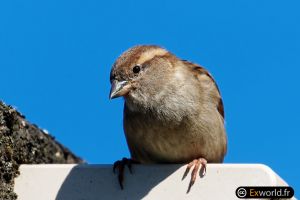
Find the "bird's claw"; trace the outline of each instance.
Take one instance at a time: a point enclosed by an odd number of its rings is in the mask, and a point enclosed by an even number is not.
[[[200,177],[202,177],[206,174],[206,170],[207,162],[204,158],[198,158],[200,159],[195,159],[189,163],[188,164],[185,172],[183,176],[182,180],[186,177],[192,167],[194,166],[194,167],[191,174],[191,178],[187,192],[188,194],[195,181],[197,176],[198,170],[200,174]],[[200,172],[199,169],[199,167],[200,168]],[[201,169],[200,167],[201,166]]]
[[[123,187],[124,176],[124,172],[125,166],[127,166],[129,170],[129,171],[132,175],[132,164],[136,164],[137,162],[131,159],[125,158],[125,157],[121,160],[116,161],[113,165],[113,171],[114,173],[118,173],[118,181],[121,189],[123,190],[124,186]]]

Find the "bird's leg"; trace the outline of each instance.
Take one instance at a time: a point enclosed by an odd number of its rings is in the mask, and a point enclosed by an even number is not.
[[[188,164],[185,172],[182,179],[184,179],[187,175],[192,167],[194,166],[194,167],[191,174],[191,178],[187,193],[189,192],[192,186],[195,182],[200,166],[201,166],[200,172],[200,177],[203,177],[206,173],[206,169],[207,163],[206,159],[202,158],[198,158],[200,159],[195,159],[189,163]]]
[[[115,174],[117,170],[119,184],[122,190],[123,190],[124,172],[125,166],[127,166],[129,170],[129,171],[132,175],[132,164],[137,164],[138,162],[134,160],[130,159],[124,157],[122,160],[119,160],[114,163],[113,167],[113,171]]]

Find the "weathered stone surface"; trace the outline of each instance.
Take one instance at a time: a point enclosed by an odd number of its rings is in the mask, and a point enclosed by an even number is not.
[[[75,155],[73,153],[58,142],[50,135],[46,133],[35,125],[28,122],[23,115],[22,115],[12,107],[7,105],[0,101],[0,199],[13,200],[17,199],[17,195],[13,191],[14,183],[14,179],[19,173],[18,169],[20,164],[31,164],[54,163],[68,164],[75,163],[83,163],[83,160]]]

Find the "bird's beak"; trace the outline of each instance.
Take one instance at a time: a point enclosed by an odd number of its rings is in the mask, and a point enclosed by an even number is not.
[[[111,85],[111,88],[109,98],[111,99],[126,95],[130,90],[130,84],[128,84],[128,81],[120,81],[114,80]]]

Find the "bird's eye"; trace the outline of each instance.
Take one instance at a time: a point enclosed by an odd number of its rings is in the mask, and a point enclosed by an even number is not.
[[[134,69],[132,69],[135,74],[139,73],[140,71],[140,66],[137,65],[132,68]]]

